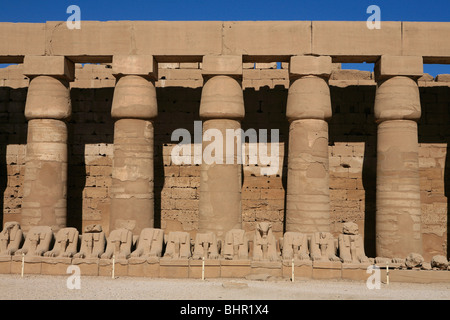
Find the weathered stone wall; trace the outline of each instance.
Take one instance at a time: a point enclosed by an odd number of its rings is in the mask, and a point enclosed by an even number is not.
[[[332,231],[337,235],[341,230],[342,221],[355,221],[365,235],[366,254],[372,257],[375,253],[376,127],[373,110],[375,95],[375,83],[370,72],[355,72],[336,69],[330,80],[333,116],[329,124],[329,152]],[[113,152],[114,122],[111,117],[111,107],[115,81],[110,69],[102,65],[87,65],[77,68],[76,81],[71,84],[72,112],[69,127],[68,225],[81,229],[83,225],[100,222],[107,233],[109,225],[111,171]],[[186,128],[194,135],[194,121],[199,119],[199,108],[203,82],[198,63],[160,64],[159,80],[156,84],[159,114],[155,124],[155,225],[168,231],[185,230],[195,234],[198,226],[199,184],[200,165],[173,165],[170,156],[172,147],[178,143],[171,141],[171,133],[178,128]],[[280,136],[279,173],[274,175],[266,176],[260,174],[260,165],[243,164],[242,207],[243,228],[252,231],[257,221],[272,221],[275,234],[281,235],[284,227],[288,129],[286,110],[288,79],[287,65],[283,63],[283,69],[276,69],[276,64],[244,64],[243,84],[246,114],[242,122],[242,129],[279,129]],[[419,82],[422,108],[422,115],[419,125],[421,195],[425,259],[447,251],[447,217],[450,159],[447,151],[450,138],[449,120],[450,108],[450,87],[448,82],[439,82],[424,76]],[[0,164],[0,203],[3,208],[3,222],[20,219],[27,127],[24,112],[28,80],[20,73],[20,67],[14,66],[0,70]]]

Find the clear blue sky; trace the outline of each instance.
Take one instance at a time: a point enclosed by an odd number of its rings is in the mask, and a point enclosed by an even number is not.
[[[450,21],[450,0],[444,0],[353,0],[349,1],[329,0],[226,0],[161,0],[157,1],[151,0],[69,0],[1,0],[0,11],[0,22],[30,22],[63,21],[67,19],[66,9],[70,4],[78,5],[82,12],[82,20],[185,20],[337,20],[366,21],[368,16],[366,10],[369,5],[377,5],[381,8],[382,20],[387,21]]]
[[[81,20],[87,20],[106,21],[111,20],[166,20],[171,21],[208,20],[233,21],[246,20],[321,20],[344,21],[366,21],[370,15],[366,12],[369,5],[376,5],[381,8],[381,21],[433,21],[450,22],[450,0],[353,0],[349,1],[329,0],[224,0],[220,1],[216,0],[129,0],[125,1],[104,0],[0,0],[0,22],[30,22],[65,21],[70,16],[66,12],[68,5],[78,5],[81,10]],[[450,66],[435,65],[437,66],[425,66],[425,71],[433,75],[440,73],[450,73]],[[370,70],[371,66],[356,66],[352,65],[348,67],[357,67]]]

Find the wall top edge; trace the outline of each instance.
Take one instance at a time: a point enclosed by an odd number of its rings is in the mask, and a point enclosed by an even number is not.
[[[366,21],[311,21],[307,20],[263,21],[151,21],[137,20],[87,21],[81,20],[80,29],[72,29],[63,21],[49,21],[45,23],[22,23],[0,22],[0,63],[5,60],[14,60],[27,55],[65,56],[76,62],[92,62],[89,56],[104,62],[114,55],[154,55],[159,62],[172,62],[170,57],[175,57],[174,61],[184,56],[186,61],[197,60],[206,55],[240,55],[249,61],[261,62],[286,61],[288,57],[296,55],[321,55],[332,56],[334,62],[372,62],[382,55],[405,56],[423,56],[427,63],[450,63],[450,22],[417,22],[381,21],[381,29],[369,29]]]

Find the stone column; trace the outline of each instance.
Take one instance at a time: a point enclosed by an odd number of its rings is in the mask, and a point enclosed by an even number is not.
[[[33,226],[50,226],[55,233],[66,226],[67,216],[67,170],[68,166],[67,129],[66,120],[71,116],[71,106],[69,82],[74,80],[74,64],[63,56],[26,56],[24,60],[24,74],[30,78],[25,109],[25,116],[28,121],[28,128],[25,169],[23,187],[23,196],[21,212],[21,226],[25,233]]]
[[[332,64],[331,57],[323,56],[319,57],[309,56],[293,56],[290,61],[290,77],[291,83],[288,94],[286,115],[290,123],[289,134],[286,210],[286,231],[302,232],[310,234],[316,232],[330,232],[330,202],[329,179],[328,138],[328,125],[327,121],[332,115],[330,94],[328,79],[331,73]]]
[[[423,62],[422,57],[406,56],[382,56],[376,64],[377,87],[375,101],[375,119],[378,124],[377,143],[377,172],[376,195],[376,256],[391,258],[405,258],[408,254],[413,252],[422,254],[421,211],[418,154],[418,139],[417,122],[421,115],[420,97],[417,80],[423,73]]]
[[[110,190],[111,206],[109,231],[120,228],[125,228],[132,231],[134,235],[139,235],[143,228],[154,228],[154,132],[153,119],[157,117],[157,102],[154,82],[157,78],[158,66],[153,56],[113,56],[113,73],[117,79],[113,100],[111,115],[115,119],[114,134],[114,144],[112,174],[112,185]]]
[[[241,148],[240,138],[233,138],[233,146],[226,146],[229,141],[225,141],[228,128],[239,133],[241,128],[240,121],[245,115],[243,95],[241,84],[242,70],[242,56],[207,56],[203,57],[202,71],[205,81],[202,93],[200,111],[200,116],[203,121],[203,140],[202,147],[203,153],[200,178],[199,209],[199,232],[214,232],[221,240],[226,232],[232,229],[238,229],[242,228],[241,207],[241,163],[237,157],[237,148]],[[223,138],[223,149],[216,148],[212,154],[215,159],[205,159],[209,154],[215,139],[220,134]],[[208,132],[214,135],[209,141],[205,141],[205,136]]]

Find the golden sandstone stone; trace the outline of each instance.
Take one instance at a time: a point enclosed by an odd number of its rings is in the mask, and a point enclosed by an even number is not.
[[[2,126],[0,184],[3,195],[3,230],[0,234],[0,270],[16,273],[23,252],[32,273],[61,273],[68,259],[91,275],[107,274],[116,261],[118,274],[183,277],[197,277],[204,258],[210,277],[259,275],[290,276],[292,271],[314,278],[344,277],[361,278],[359,270],[369,262],[404,267],[408,256],[423,257],[422,268],[446,269],[447,250],[448,120],[449,84],[447,76],[423,77],[423,63],[450,63],[450,23],[383,22],[383,28],[374,34],[363,22],[294,21],[286,22],[225,22],[87,21],[76,35],[59,23],[31,24],[0,23],[0,42],[9,44],[0,48],[0,62],[16,62],[20,64],[0,70],[0,122]],[[234,137],[233,144],[212,152],[222,163],[201,162],[175,165],[171,153],[176,143],[169,135],[180,127],[191,133],[200,119],[204,133],[211,129],[225,137],[227,130],[280,129],[276,173],[264,175],[265,160],[258,156],[256,163],[238,161],[237,151],[243,142]],[[376,64],[373,72],[339,70],[335,64],[364,61]],[[191,140],[187,147],[193,151],[213,150],[214,139]],[[246,158],[253,146],[270,148],[276,142],[269,139],[267,143],[243,141]],[[79,249],[71,248],[80,240]]]

